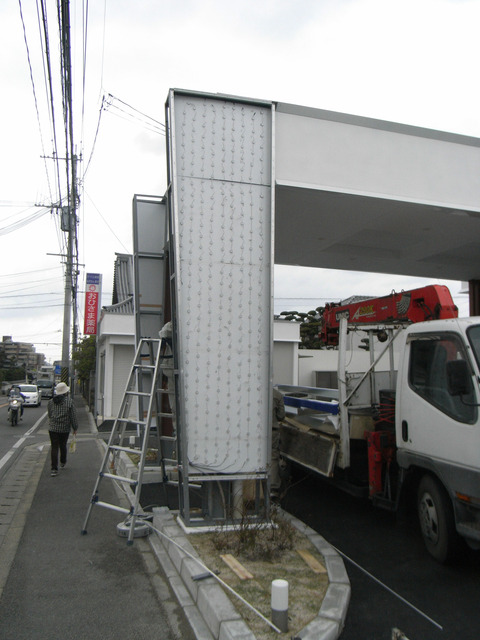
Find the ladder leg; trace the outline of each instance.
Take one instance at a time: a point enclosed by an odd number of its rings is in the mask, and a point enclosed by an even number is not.
[[[96,493],[94,492],[88,508],[87,511],[83,526],[81,532],[82,535],[86,535],[88,531],[87,532],[87,528],[91,513],[94,505]]]
[[[160,371],[160,346],[161,340],[142,338],[139,342],[117,419],[112,428],[103,461],[94,488],[81,533],[86,534],[88,525],[92,510],[95,505],[109,508],[126,514],[122,530],[128,533],[127,544],[132,545],[136,534],[139,530],[138,525],[143,515],[138,514],[141,508],[140,502],[143,475],[152,427],[152,419],[155,407],[156,428],[159,451],[162,455],[162,471],[165,477],[165,464],[164,457],[161,451],[160,424],[159,418],[162,414],[160,409],[157,389],[158,379]],[[133,496],[130,500],[131,506],[129,510],[122,507],[110,504],[99,500],[99,491],[101,479],[112,479],[131,488],[135,487]],[[136,480],[118,475],[107,468],[111,456],[114,462],[121,452],[132,453],[139,453],[138,475]],[[141,442],[140,451],[124,444],[127,424],[137,424],[137,433]],[[140,415],[136,421],[129,418],[130,405],[133,396],[138,396]],[[148,409],[144,421],[143,398],[148,398]],[[142,351],[146,345],[149,349],[149,364],[145,363],[146,356]],[[149,390],[143,390],[143,383],[148,380]],[[154,344],[159,345],[155,354]],[[146,528],[147,534],[150,529]]]

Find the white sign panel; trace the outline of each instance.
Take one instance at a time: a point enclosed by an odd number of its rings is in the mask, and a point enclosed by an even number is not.
[[[209,96],[175,94],[172,111],[173,220],[172,229],[175,246],[175,274],[181,422],[184,428],[190,473],[249,473],[266,471],[268,457],[267,444],[271,421],[271,381],[273,236],[272,173],[272,109],[270,105],[246,103]]]

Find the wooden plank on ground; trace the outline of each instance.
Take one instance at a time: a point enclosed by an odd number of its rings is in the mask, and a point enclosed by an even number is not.
[[[301,549],[296,549],[297,553],[301,556],[306,563],[314,572],[319,574],[327,572],[326,568],[309,552]]]
[[[248,579],[253,579],[254,576],[238,561],[235,557],[230,554],[219,555],[221,558],[238,577],[243,580]]]
[[[302,431],[307,432],[311,430],[309,426],[302,423],[290,417],[285,417],[284,422],[293,426]]]

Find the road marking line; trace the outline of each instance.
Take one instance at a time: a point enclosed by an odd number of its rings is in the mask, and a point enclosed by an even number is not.
[[[29,430],[15,443],[12,447],[0,460],[0,471],[15,453],[18,448],[24,444],[24,443],[39,427],[46,415],[46,411]]]

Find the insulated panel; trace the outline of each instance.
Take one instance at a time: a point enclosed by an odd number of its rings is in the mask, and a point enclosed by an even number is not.
[[[177,358],[179,373],[181,433],[191,472],[226,473],[246,473],[266,471],[271,417],[272,275],[272,107],[207,97],[175,95],[171,112],[173,125],[172,155],[173,225],[177,339]]]
[[[134,275],[135,281],[135,310],[136,344],[142,337],[158,338],[158,333],[164,323],[164,297],[165,267],[164,254],[166,231],[166,205],[164,199],[144,196],[135,196],[133,204]]]

